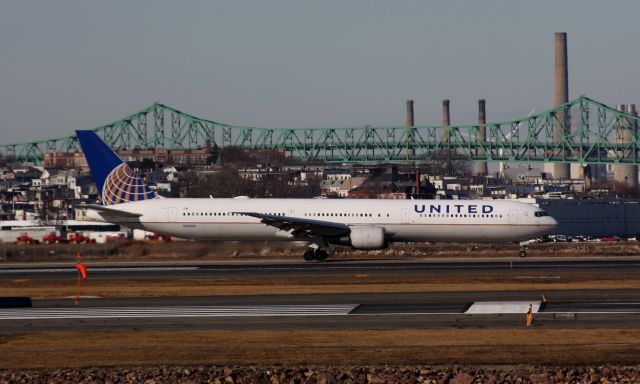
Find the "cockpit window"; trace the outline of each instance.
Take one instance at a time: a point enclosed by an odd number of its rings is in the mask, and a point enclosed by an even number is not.
[[[549,214],[547,212],[543,211],[537,211],[534,213],[535,217],[538,217],[549,216]]]

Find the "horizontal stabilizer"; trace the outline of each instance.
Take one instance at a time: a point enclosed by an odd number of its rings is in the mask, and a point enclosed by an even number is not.
[[[120,216],[127,217],[141,217],[142,214],[122,210],[114,208],[106,207],[101,205],[93,204],[84,204],[77,207],[83,209],[88,209],[107,214]]]

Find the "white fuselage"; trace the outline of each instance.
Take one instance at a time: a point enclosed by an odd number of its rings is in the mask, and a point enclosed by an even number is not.
[[[132,202],[109,206],[121,210],[139,214],[140,217],[123,218],[93,211],[87,213],[94,219],[117,223],[125,226],[188,239],[217,240],[262,240],[302,240],[291,236],[286,232],[260,222],[258,218],[237,214],[237,212],[253,212],[358,226],[383,227],[387,241],[474,242],[500,242],[523,241],[549,233],[558,223],[549,216],[538,216],[534,213],[542,210],[530,204],[505,200],[394,200],[322,199],[257,199],[241,198],[221,199],[167,198]]]

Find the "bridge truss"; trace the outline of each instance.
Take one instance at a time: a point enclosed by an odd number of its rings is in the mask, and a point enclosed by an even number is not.
[[[208,138],[214,150],[232,146],[244,149],[277,149],[304,160],[320,160],[328,162],[367,163],[377,162],[426,161],[451,157],[481,161],[582,163],[587,164],[639,164],[640,136],[638,132],[640,117],[618,111],[604,104],[583,96],[558,107],[535,115],[509,121],[486,124],[486,140],[481,139],[481,125],[442,126],[325,128],[261,128],[229,125],[196,117],[159,103],[154,104],[125,118],[93,129],[113,148],[127,149],[157,147],[172,149],[202,148]],[[78,139],[73,135],[40,141],[0,145],[0,155],[19,161],[39,163],[47,152],[71,152],[79,150]]]

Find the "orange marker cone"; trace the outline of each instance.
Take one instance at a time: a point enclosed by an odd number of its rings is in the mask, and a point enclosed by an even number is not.
[[[88,275],[86,266],[82,263],[81,262],[81,257],[79,252],[77,252],[76,257],[77,261],[76,265],[77,275],[77,289],[75,299],[75,305],[79,305],[79,301],[81,288],[81,280],[86,280]]]

